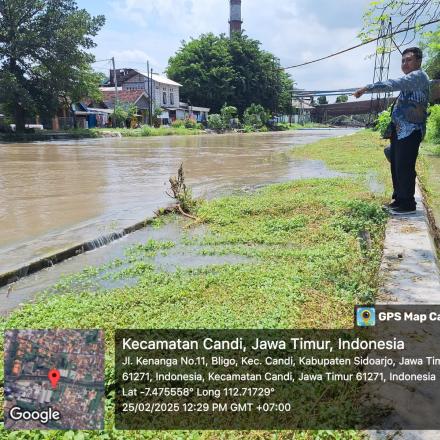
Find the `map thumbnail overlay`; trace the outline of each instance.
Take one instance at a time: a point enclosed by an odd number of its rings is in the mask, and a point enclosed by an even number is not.
[[[9,330],[5,332],[5,386],[5,404],[4,409],[5,429],[104,429],[104,336],[101,330],[59,330]]]

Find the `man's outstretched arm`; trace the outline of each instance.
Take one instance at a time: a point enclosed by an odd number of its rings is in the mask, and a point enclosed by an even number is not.
[[[429,86],[429,82],[422,72],[420,70],[409,73],[400,78],[396,79],[391,79],[371,84],[359,89],[352,94],[357,98],[361,97],[364,93],[379,92],[406,91],[419,91],[424,89]]]

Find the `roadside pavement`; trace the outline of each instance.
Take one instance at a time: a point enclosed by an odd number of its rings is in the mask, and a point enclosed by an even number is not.
[[[440,304],[440,275],[435,246],[431,236],[427,213],[419,187],[416,190],[417,211],[415,215],[391,217],[387,226],[381,268],[381,274],[382,286],[377,304]],[[438,410],[440,406],[440,396],[427,392],[427,385],[422,383],[419,387],[404,387],[396,385],[393,393],[382,391],[388,395],[393,395],[396,404],[390,402],[393,407],[399,407],[402,413],[389,415],[388,424],[394,426],[405,426],[406,416],[412,421],[415,417],[422,421],[424,417],[438,417]],[[440,438],[440,431],[413,431],[409,430],[395,431],[368,431],[369,437],[374,440],[431,440]],[[438,351],[436,346],[427,348]],[[432,414],[427,413],[426,408],[431,410]]]

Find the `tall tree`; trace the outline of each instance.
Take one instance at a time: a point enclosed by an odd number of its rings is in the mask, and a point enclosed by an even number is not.
[[[17,131],[24,130],[26,117],[37,114],[53,116],[60,104],[60,100],[86,94],[95,95],[100,79],[93,72],[89,64],[95,59],[87,50],[93,48],[95,44],[92,39],[103,25],[105,21],[104,16],[91,17],[85,9],[78,9],[75,0],[0,0],[0,102],[3,102],[15,120]]]
[[[184,42],[178,52],[169,59],[167,71],[168,76],[182,84],[182,98],[211,108],[212,112],[219,112],[225,102],[237,108],[240,114],[253,103],[257,103],[274,112],[288,110],[290,103],[290,92],[294,83],[280,67],[279,60],[268,52],[261,50],[259,42],[239,33],[235,33],[232,38],[227,38],[223,35],[216,36],[211,33],[202,35],[197,39],[192,39],[189,43]]]
[[[167,71],[168,76],[182,84],[181,98],[203,106],[210,107],[213,112],[218,113],[225,102],[231,103],[234,95],[233,81],[235,74],[232,64],[232,58],[228,49],[228,41],[224,35],[218,36],[210,33],[203,35],[197,39],[192,39],[188,42],[183,41],[182,46],[174,56],[169,59]]]
[[[288,112],[288,108],[290,101],[290,92],[293,87],[293,82],[285,72],[281,69],[279,60],[272,54],[266,51],[260,49],[261,42],[252,39],[241,33],[234,33],[232,37],[228,40],[229,52],[232,58],[232,67],[235,73],[233,81],[233,87],[235,91],[233,104],[238,108],[241,113],[254,102],[273,112],[283,111]]]
[[[436,31],[429,32],[424,34],[423,42],[422,45],[426,56],[424,57],[426,60],[424,64],[424,68],[431,79],[440,79],[440,27],[438,27]]]

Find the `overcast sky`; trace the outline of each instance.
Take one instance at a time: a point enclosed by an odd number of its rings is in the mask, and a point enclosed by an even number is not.
[[[166,67],[168,60],[181,46],[181,41],[197,37],[202,33],[212,32],[216,34],[229,33],[229,0],[93,0],[77,0],[78,6],[86,9],[93,15],[102,14],[106,16],[106,23],[95,40],[98,46],[93,50],[97,60],[115,57],[117,68],[128,67],[145,69],[148,59],[156,72],[162,73]],[[362,13],[371,0],[283,0],[276,2],[265,0],[242,0],[242,10],[243,28],[248,36],[260,41],[263,49],[271,52],[280,59],[282,66],[289,66],[327,55],[359,43],[357,36],[362,26]],[[299,68],[288,70],[298,87],[311,90],[335,89],[362,86],[373,81],[374,58],[367,58],[376,48],[373,43],[331,59]],[[391,57],[390,77],[400,76],[400,55],[396,53]],[[109,61],[94,64],[97,70],[108,72]]]

